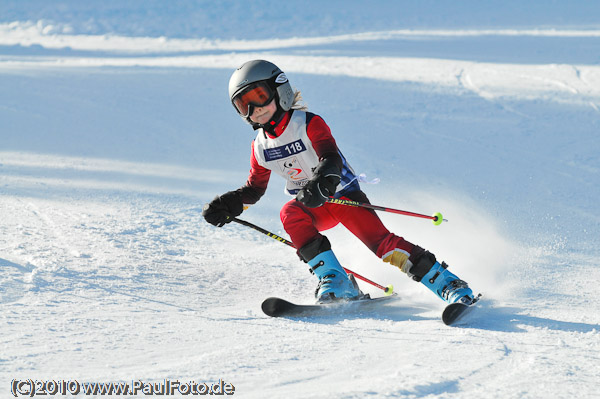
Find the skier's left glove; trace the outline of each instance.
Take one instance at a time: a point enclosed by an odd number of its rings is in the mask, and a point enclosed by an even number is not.
[[[221,227],[226,224],[232,222],[233,218],[239,216],[243,211],[242,193],[238,190],[228,192],[220,196],[215,197],[212,201],[204,206],[202,214],[206,221],[214,226]]]
[[[297,200],[301,202],[306,206],[310,208],[314,208],[322,206],[327,200],[331,196],[336,192],[337,187],[341,180],[340,169],[335,159],[333,158],[324,158],[315,169],[313,177],[299,192],[296,197]]]

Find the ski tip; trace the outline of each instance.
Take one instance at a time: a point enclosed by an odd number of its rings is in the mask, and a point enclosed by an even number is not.
[[[442,316],[442,320],[445,325],[452,325],[462,317],[464,313],[466,313],[471,306],[460,302],[456,302],[448,305],[444,310]]]
[[[483,294],[479,294],[474,297],[471,303],[456,302],[448,305],[444,310],[442,316],[442,321],[447,325],[453,325],[458,321],[464,316],[468,314],[476,306],[474,306],[481,298]]]
[[[262,311],[267,315],[273,317],[277,315],[280,308],[281,301],[284,301],[280,298],[273,297],[269,297],[262,302],[261,307]]]

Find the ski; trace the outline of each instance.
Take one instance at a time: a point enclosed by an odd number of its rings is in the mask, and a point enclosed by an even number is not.
[[[444,310],[442,314],[442,321],[447,325],[453,325],[473,310],[475,304],[480,300],[481,294],[479,294],[474,300],[471,304],[466,304],[461,302],[457,302],[447,305]]]
[[[320,315],[329,315],[335,312],[353,311],[357,306],[379,302],[397,298],[397,294],[392,294],[394,295],[372,298],[368,294],[358,299],[345,301],[346,300],[323,303],[309,304],[297,304],[278,297],[270,297],[264,300],[261,306],[264,313],[271,317],[308,317]],[[453,325],[473,310],[481,295],[480,293],[471,304],[467,304],[460,302],[453,303],[446,306],[442,314],[442,320],[445,325]]]
[[[343,300],[323,303],[309,304],[297,304],[278,297],[270,297],[264,300],[261,307],[265,314],[272,317],[307,317],[325,314],[331,314],[332,310],[336,312],[341,311],[354,310],[355,306],[385,301],[393,298],[397,298],[396,294],[380,297],[372,298],[367,294],[355,300]]]

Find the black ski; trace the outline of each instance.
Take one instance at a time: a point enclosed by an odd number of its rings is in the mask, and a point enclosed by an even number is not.
[[[272,317],[307,317],[319,315],[328,315],[334,312],[338,313],[341,312],[354,310],[356,306],[397,298],[396,294],[389,296],[370,298],[369,294],[359,299],[347,301],[337,301],[324,303],[310,304],[297,304],[278,297],[271,297],[264,300],[261,307],[265,314]],[[481,294],[475,298],[472,304],[465,304],[461,302],[452,303],[446,306],[442,314],[442,321],[447,325],[453,325],[470,312],[475,306],[481,296]]]
[[[479,294],[471,304],[466,304],[461,302],[457,302],[447,305],[444,310],[442,314],[442,321],[447,325],[451,325],[455,323],[470,312],[474,307],[475,303],[479,301],[481,294]]]
[[[381,297],[371,298],[368,294],[358,299],[346,301],[344,300],[306,305],[293,303],[278,297],[271,297],[264,300],[261,307],[265,314],[272,317],[307,317],[322,314],[328,314],[334,311],[344,311],[353,309],[356,306],[383,301],[393,298],[397,298],[397,294]]]

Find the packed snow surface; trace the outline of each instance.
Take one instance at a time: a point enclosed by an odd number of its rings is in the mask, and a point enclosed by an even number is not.
[[[600,242],[600,44],[599,3],[586,1],[420,2],[251,2],[162,2],[3,0],[0,11],[0,397],[10,397],[16,380],[143,383],[173,381],[231,385],[235,398],[594,398],[600,378]],[[433,252],[484,297],[478,309],[456,327],[447,327],[439,320],[444,304],[424,287],[378,259],[341,226],[326,232],[344,266],[383,285],[394,284],[399,300],[315,317],[271,319],[259,309],[265,297],[278,296],[300,303],[312,303],[316,280],[290,248],[242,225],[210,226],[201,217],[202,206],[216,196],[246,183],[253,130],[236,115],[226,94],[229,76],[243,61],[266,58],[280,66],[314,112],[324,117],[352,168],[380,184],[362,184],[372,203],[427,214],[441,211],[448,222],[436,227],[427,220],[379,213],[389,229]],[[282,180],[273,175],[266,196],[240,217],[285,237],[277,212],[286,200]],[[377,288],[360,282],[363,291],[382,296]]]

